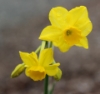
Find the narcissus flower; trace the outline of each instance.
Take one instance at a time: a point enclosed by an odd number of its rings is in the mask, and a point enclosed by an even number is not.
[[[35,52],[29,53],[23,52],[19,52],[20,54],[20,56],[23,62],[25,63],[26,67],[25,73],[26,75],[27,76],[34,80],[35,81],[41,80],[45,78],[46,74],[50,76],[54,76],[58,71],[58,66],[61,64],[57,63],[53,64],[52,61],[53,63],[53,52],[51,48],[47,48],[49,49],[45,49],[41,51],[39,59],[38,58]]]
[[[82,6],[74,8],[69,11],[66,9],[62,7],[58,7],[52,8],[49,14],[49,19],[51,23],[52,24],[44,28],[39,38],[39,39],[43,40],[52,41],[55,46],[59,48],[62,52],[65,52],[69,50],[69,48],[70,48],[75,45],[76,46],[84,47],[84,48],[88,49],[88,41],[86,37],[91,31],[92,29],[92,24],[88,16],[88,12],[86,7],[85,6]]]

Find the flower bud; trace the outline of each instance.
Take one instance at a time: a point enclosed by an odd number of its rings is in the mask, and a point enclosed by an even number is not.
[[[55,80],[59,81],[60,80],[62,76],[62,72],[60,68],[58,68],[58,72],[57,73],[54,77]]]
[[[22,64],[18,64],[15,68],[11,74],[11,77],[14,78],[20,75],[25,69],[25,64],[23,62]]]

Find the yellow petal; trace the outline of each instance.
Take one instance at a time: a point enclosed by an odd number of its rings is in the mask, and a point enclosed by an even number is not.
[[[61,44],[63,45],[59,45],[59,48],[61,52],[65,52],[69,50],[71,47],[71,46],[65,43]]]
[[[52,76],[56,75],[56,74],[58,71],[58,66],[61,64],[59,63],[55,63],[57,64],[50,65],[46,67],[45,66],[45,70],[47,74],[47,75]]]
[[[47,48],[49,49],[45,49],[41,51],[39,60],[39,64],[43,66],[47,66],[53,62],[53,52],[51,48]]]
[[[67,16],[67,20],[70,25],[73,25],[83,16],[85,15],[83,14],[88,15],[87,10],[85,6],[79,6],[81,7],[76,7],[70,10]]]
[[[50,41],[54,41],[60,36],[61,32],[62,31],[58,28],[53,26],[48,26],[44,28],[39,38],[39,39],[44,40]]]
[[[52,25],[60,28],[65,28],[67,23],[66,22],[66,16],[68,12],[67,9],[66,9],[62,7],[54,7],[56,8],[52,8],[49,14],[49,19]]]
[[[84,18],[83,20],[79,20],[75,25],[78,29],[79,27],[79,30],[81,30],[83,36],[87,36],[92,30],[92,25],[91,20],[90,22],[88,18],[86,19]]]
[[[77,45],[76,43],[76,46],[80,46],[81,48],[81,46],[85,48],[86,49],[88,49],[88,41],[86,37],[83,37]]]
[[[68,51],[70,47],[64,40],[63,36],[62,32],[63,34],[63,31],[55,27],[51,26],[47,26],[46,29],[45,27],[41,34],[39,38],[39,39],[51,41],[53,42],[54,46],[59,47],[59,49],[63,52]]]
[[[24,63],[28,66],[33,66],[38,64],[38,62],[36,54],[33,52],[31,54],[24,52],[19,51],[20,56],[23,62]]]
[[[72,8],[74,9],[70,10],[67,16],[67,23],[68,21],[69,25],[72,25],[76,27],[80,30],[81,30],[83,36],[86,36],[91,32],[92,28],[92,24],[88,16],[88,12],[86,7],[84,6],[79,6],[81,7]]]
[[[58,47],[59,48],[61,52],[65,52],[69,50],[71,46],[65,42],[63,37],[59,36],[61,37],[56,41],[53,42],[54,46]]]

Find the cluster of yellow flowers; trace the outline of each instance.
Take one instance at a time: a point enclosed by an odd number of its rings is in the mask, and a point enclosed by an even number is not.
[[[44,41],[48,43],[48,42],[55,46],[59,48],[61,52],[65,52],[69,50],[72,46],[76,46],[83,47],[87,49],[88,49],[88,41],[86,37],[91,31],[92,29],[92,24],[88,16],[88,12],[86,7],[85,6],[81,6],[77,7],[74,8],[69,11],[63,7],[59,7],[52,8],[49,13],[49,19],[51,23],[51,25],[45,27],[42,31],[39,37],[39,39]],[[40,50],[37,51],[41,53],[38,56],[37,52],[33,52],[29,53],[23,52],[20,51],[19,53],[21,58],[23,62],[23,63],[18,65],[14,70],[12,73],[12,77],[15,77],[22,73],[25,69],[25,75],[29,77],[35,81],[38,81],[43,79],[47,76],[45,75],[52,76],[59,80],[61,77],[62,73],[59,67],[60,63],[56,63],[53,57],[53,50],[52,46],[50,47],[46,47],[42,44],[40,47]],[[46,43],[45,44],[46,46]]]

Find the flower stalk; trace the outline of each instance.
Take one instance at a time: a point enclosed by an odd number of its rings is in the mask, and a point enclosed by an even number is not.
[[[40,45],[36,50],[35,53],[38,53],[40,51],[41,47]]]
[[[44,85],[44,94],[48,94],[48,89],[49,79],[48,75],[46,75]]]

